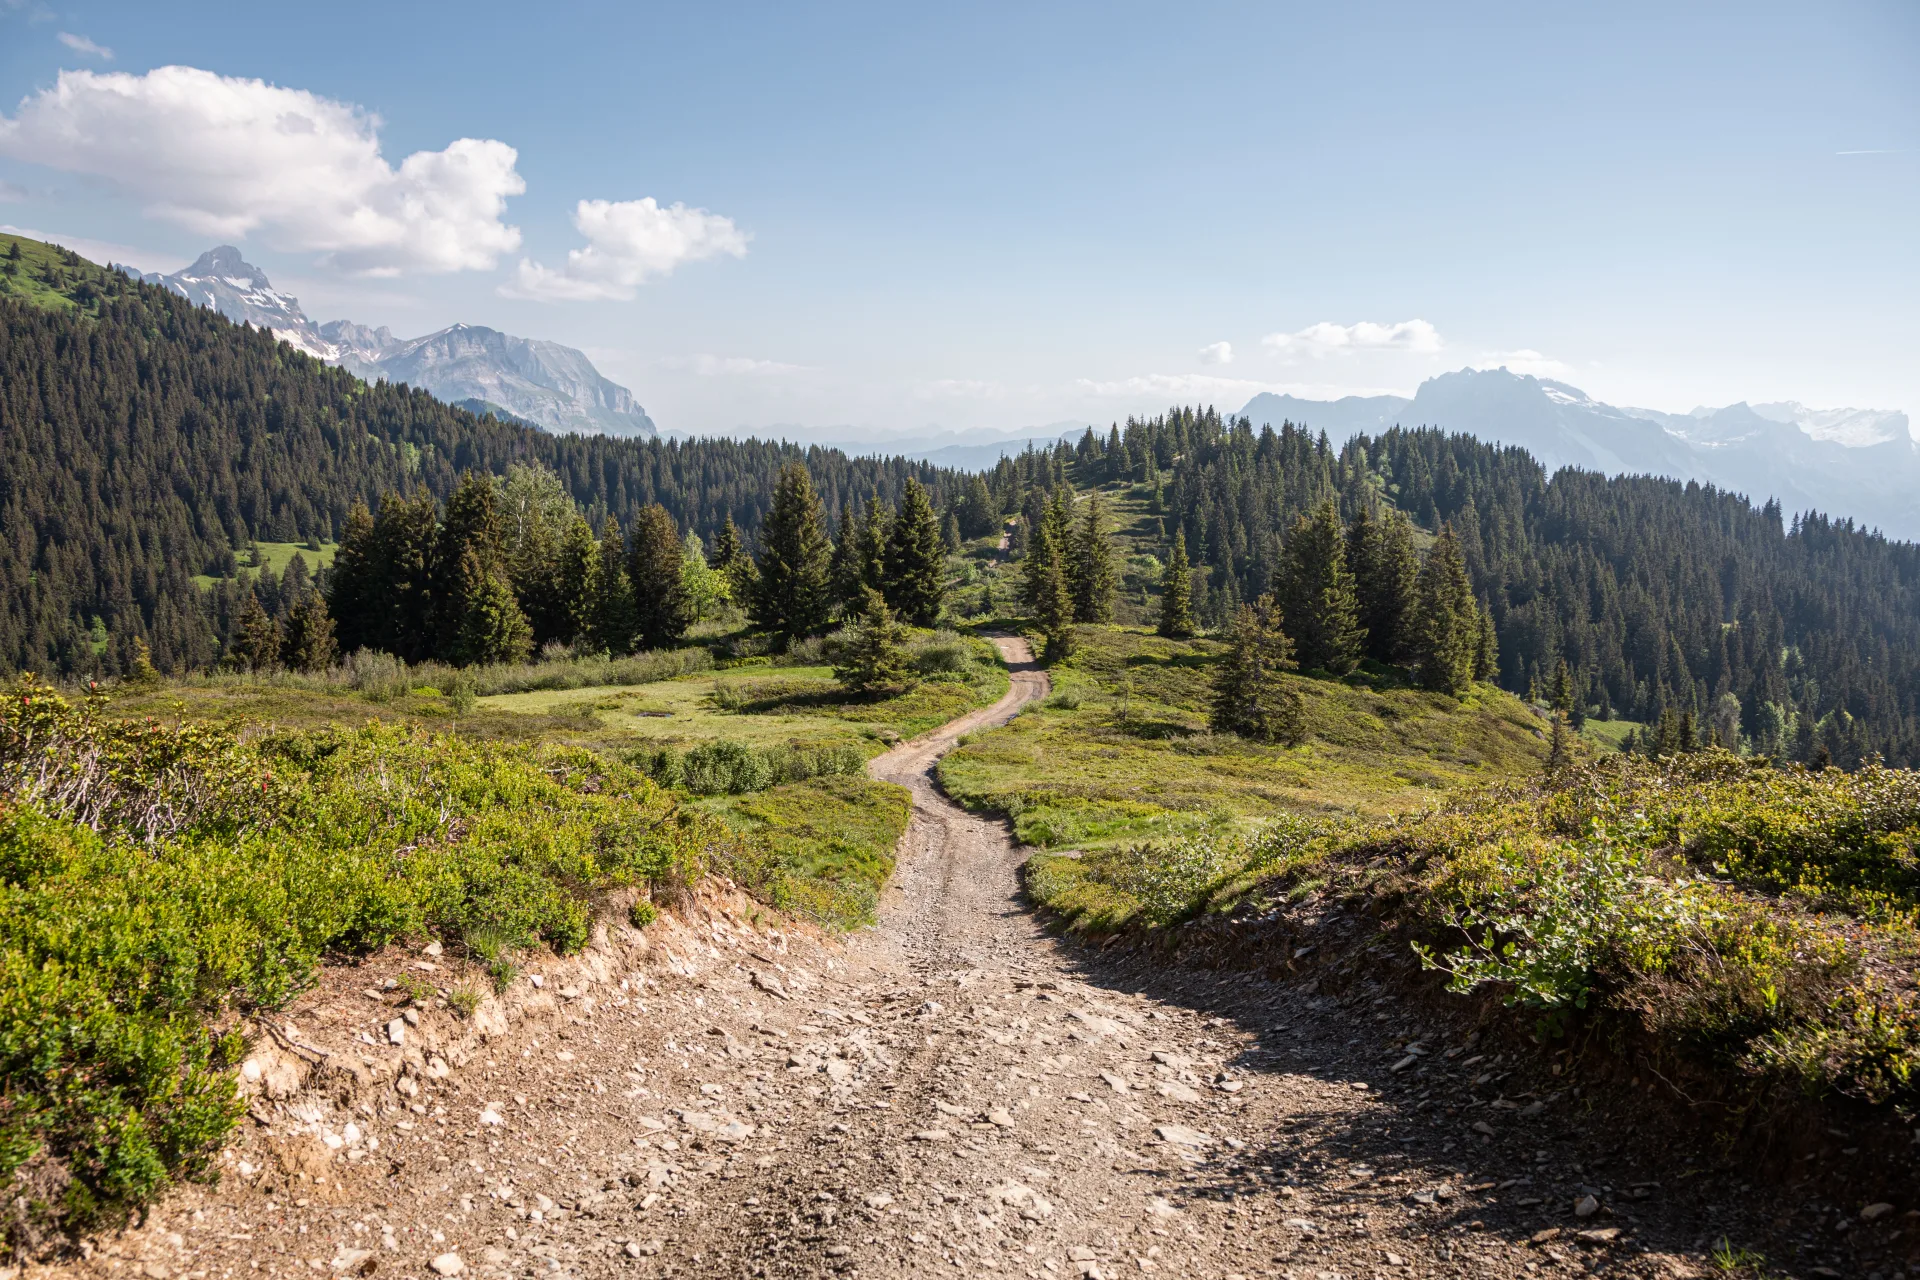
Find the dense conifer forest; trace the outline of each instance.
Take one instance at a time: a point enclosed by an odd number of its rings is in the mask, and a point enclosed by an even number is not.
[[[7,261],[11,237],[0,237],[0,657],[0,670],[83,675],[127,670],[141,640],[162,672],[204,667],[220,660],[242,607],[232,574],[251,543],[338,541],[356,502],[376,510],[383,495],[421,490],[444,503],[467,470],[499,475],[514,461],[551,468],[596,531],[611,517],[626,529],[653,503],[711,545],[729,518],[743,530],[757,530],[784,463],[802,460],[827,511],[879,496],[897,505],[915,477],[940,508],[964,483],[957,474],[901,459],[853,459],[834,451],[755,441],[642,442],[589,436],[557,436],[454,409],[406,386],[368,385],[256,331],[59,250]],[[211,591],[193,580],[198,574],[222,579]]]
[[[1780,507],[1691,482],[1564,470],[1549,478],[1528,453],[1434,430],[1396,429],[1334,448],[1324,435],[1289,426],[1258,430],[1210,411],[1180,410],[1004,464],[1005,480],[1147,485],[1167,544],[1180,537],[1195,566],[1191,606],[1202,626],[1224,628],[1240,607],[1271,591],[1286,599],[1289,528],[1328,499],[1347,524],[1397,508],[1411,517],[1424,544],[1445,526],[1456,534],[1479,605],[1492,619],[1499,685],[1564,705],[1573,719],[1621,717],[1664,726],[1665,736],[1734,743],[1738,732],[1762,753],[1853,768],[1876,752],[1893,765],[1920,763],[1915,716],[1920,687],[1920,549],[1819,513],[1784,518]]]

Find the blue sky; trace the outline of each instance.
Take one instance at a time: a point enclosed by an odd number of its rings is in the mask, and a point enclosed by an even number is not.
[[[414,335],[460,319],[583,347],[670,429],[694,431],[788,423],[900,432],[1109,419],[1195,399],[1234,408],[1263,387],[1318,395],[1411,388],[1441,369],[1499,365],[1560,377],[1610,401],[1668,409],[1774,398],[1919,411],[1920,7],[1909,3],[1794,5],[1099,5],[543,6],[76,4],[0,1],[0,220],[168,269],[229,238],[319,319],[350,318]]]

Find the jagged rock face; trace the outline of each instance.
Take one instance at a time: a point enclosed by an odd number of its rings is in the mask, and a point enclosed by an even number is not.
[[[631,436],[655,436],[656,426],[627,389],[603,377],[582,352],[556,343],[521,338],[483,327],[460,324],[420,338],[401,340],[385,327],[373,328],[342,319],[316,325],[302,310],[296,298],[273,289],[267,276],[231,246],[218,246],[178,273],[140,273],[142,281],[168,288],[199,305],[214,308],[231,319],[267,329],[297,349],[366,378],[412,385],[450,402],[480,402],[550,431]]]

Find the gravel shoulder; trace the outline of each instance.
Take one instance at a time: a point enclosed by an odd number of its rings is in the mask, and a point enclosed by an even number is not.
[[[878,926],[843,941],[772,927],[738,894],[698,894],[651,944],[599,940],[601,977],[557,977],[561,999],[531,999],[450,1067],[431,1056],[398,1078],[258,1103],[216,1186],[181,1191],[137,1229],[95,1244],[68,1272],[164,1280],[249,1276],[763,1276],[1286,1277],[1315,1280],[1387,1276],[1704,1275],[1728,1186],[1711,1170],[1679,1187],[1638,1171],[1632,1148],[1582,1125],[1580,1101],[1537,1064],[1428,1034],[1388,995],[1320,995],[1312,985],[1196,971],[1091,949],[1051,935],[1018,895],[1019,850],[1003,822],[964,812],[937,792],[931,766],[962,734],[1009,719],[1050,687],[1021,639],[997,640],[1014,673],[1006,698],[874,760],[873,775],[911,789],[914,814]]]

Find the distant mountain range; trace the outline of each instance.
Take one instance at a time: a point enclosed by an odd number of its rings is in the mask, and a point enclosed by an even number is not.
[[[1424,382],[1413,397],[1380,396],[1314,401],[1265,393],[1250,400],[1241,413],[1257,424],[1303,423],[1341,442],[1359,432],[1376,434],[1395,425],[1432,426],[1526,449],[1551,472],[1567,465],[1613,474],[1651,474],[1706,482],[1744,494],[1756,503],[1775,497],[1789,513],[1815,509],[1905,538],[1920,538],[1920,447],[1912,440],[1905,412],[1859,409],[1814,410],[1793,402],[1696,409],[1687,415],[1608,405],[1567,384],[1499,370],[1446,373]]]
[[[269,330],[295,348],[368,379],[410,384],[454,404],[558,432],[650,437],[658,434],[654,423],[627,389],[603,377],[582,352],[556,343],[515,337],[489,328],[459,324],[419,338],[399,340],[386,327],[373,328],[343,320],[319,324],[307,317],[294,297],[275,290],[264,273],[244,259],[234,246],[221,246],[207,252],[184,270],[171,274],[127,272],[236,320]]]

